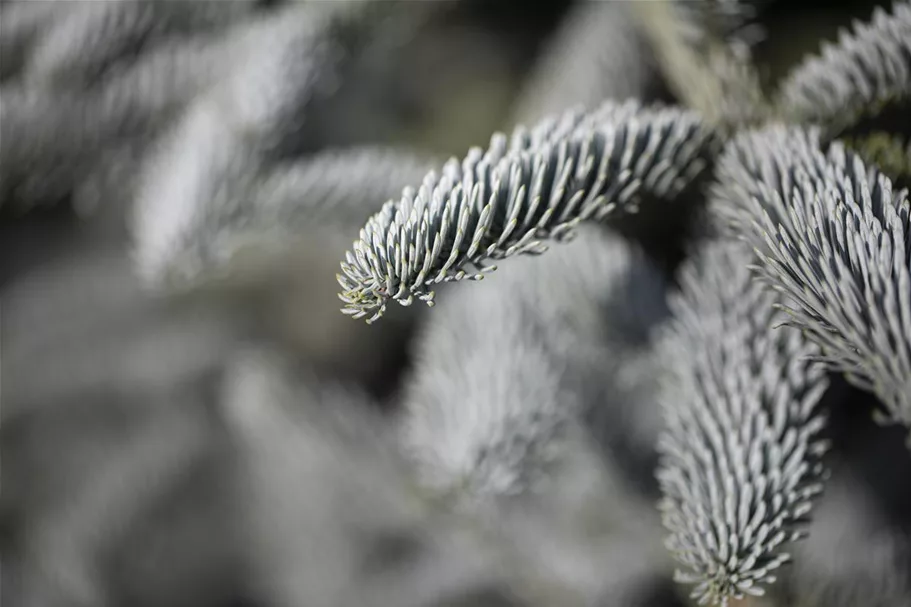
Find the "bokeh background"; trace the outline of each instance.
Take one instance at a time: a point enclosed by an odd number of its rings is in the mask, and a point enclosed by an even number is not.
[[[633,468],[621,489],[643,508],[617,506],[622,533],[589,545],[570,503],[494,524],[522,551],[544,554],[519,573],[475,528],[392,490],[401,472],[387,436],[413,363],[415,340],[435,312],[419,306],[391,309],[382,322],[370,327],[340,315],[335,273],[361,222],[405,185],[418,185],[426,168],[489,142],[492,135],[577,101],[541,93],[547,61],[567,45],[564,28],[585,0],[409,0],[377,0],[377,17],[355,33],[363,37],[337,83],[309,110],[304,127],[283,138],[289,156],[304,164],[329,152],[389,148],[412,154],[418,163],[380,188],[366,188],[335,208],[327,203],[311,215],[303,185],[291,237],[263,232],[265,240],[284,239],[277,255],[231,266],[228,273],[166,295],[143,282],[143,257],[136,253],[137,205],[154,195],[174,195],[173,205],[192,204],[189,185],[156,191],[152,180],[207,161],[182,134],[195,107],[209,102],[248,64],[242,59],[268,43],[243,33],[299,3],[320,12],[336,2],[4,0],[0,5],[0,257],[0,542],[3,603],[12,606],[120,606],[587,605],[687,605],[686,589],[674,584],[649,507],[658,495],[646,467]],[[871,398],[839,382],[831,394],[837,477],[813,551],[845,554],[858,538],[883,536],[882,559],[819,566],[805,575],[824,581],[841,576],[840,605],[868,605],[863,592],[853,599],[843,588],[896,584],[894,606],[911,604],[911,559],[904,580],[880,572],[892,566],[890,542],[911,532],[911,461],[901,429],[875,426]],[[768,3],[756,21],[766,32],[754,51],[769,83],[855,18],[867,19],[877,2],[805,3],[783,0]],[[678,212],[637,217],[609,226],[641,244],[669,281],[685,249],[698,193]],[[102,4],[138,5],[141,18],[125,10],[94,30],[92,16]],[[210,176],[210,199],[245,170],[243,163]],[[113,52],[132,19],[161,22]],[[584,589],[569,597],[544,582],[555,570]],[[649,83],[647,103],[676,101],[659,76]],[[155,71],[154,58],[169,54],[192,69]],[[194,21],[173,7],[208,4],[212,14]],[[618,464],[649,459],[651,453],[617,453]],[[256,86],[231,93],[255,100]],[[161,73],[180,74],[166,83],[154,79]],[[122,125],[111,118],[124,103]]]

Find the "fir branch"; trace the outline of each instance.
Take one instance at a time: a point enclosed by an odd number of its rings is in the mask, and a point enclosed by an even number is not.
[[[698,111],[711,123],[727,130],[764,121],[770,111],[749,53],[749,36],[738,37],[739,27],[749,20],[750,12],[746,3],[738,1],[692,2],[678,0],[667,2],[638,2],[635,6],[643,31],[651,43],[663,73],[672,91],[685,105]]]
[[[243,54],[235,47],[234,30],[228,30],[225,34],[189,40],[182,44],[165,45],[136,60],[130,69],[122,71],[90,90],[69,89],[53,92],[41,88],[12,85],[0,91],[0,205],[8,204],[26,208],[37,205],[56,203],[78,189],[82,181],[103,170],[102,160],[112,150],[140,140],[143,148],[173,120],[174,116],[195,96],[225,74],[232,65],[232,59]]]
[[[421,178],[435,163],[414,153],[377,147],[332,150],[306,155],[285,154],[290,142],[306,141],[308,147],[318,147],[323,105],[333,94],[350,45],[342,36],[349,14],[330,12],[325,20],[315,20],[311,10],[296,9],[287,19],[266,23],[256,56],[189,111],[149,165],[141,181],[134,220],[135,257],[141,277],[158,288],[187,289],[205,281],[230,275],[239,257],[247,252],[270,255],[284,253],[309,229],[338,227],[349,229],[364,222],[379,202],[400,192],[405,185]]]
[[[688,43],[699,47],[714,44],[713,39],[722,39],[728,43],[746,50],[764,38],[765,33],[755,22],[762,10],[775,0],[706,0],[701,2],[678,1],[674,5],[675,12],[682,17],[680,25],[681,34]]]
[[[468,278],[477,280],[496,267],[485,263],[522,253],[539,254],[547,250],[540,240],[563,241],[572,236],[575,226],[585,220],[603,220],[618,211],[633,211],[644,195],[672,198],[701,172],[717,141],[711,131],[692,113],[674,109],[645,109],[632,102],[620,105],[610,102],[588,114],[571,112],[558,119],[547,119],[530,131],[518,126],[511,138],[495,133],[486,152],[474,147],[461,163],[452,158],[439,174],[430,172],[419,189],[406,188],[400,201],[390,200],[369,220],[343,263],[339,279],[345,314],[372,322],[381,317],[390,299],[409,306],[415,298],[432,305],[434,284]]]
[[[594,107],[609,99],[621,101],[630,98],[646,101],[657,79],[656,68],[651,51],[625,3],[615,2],[580,2],[573,6],[549,41],[519,96],[520,104],[515,114],[519,123],[528,123],[579,104],[585,107]]]
[[[42,2],[10,2],[0,3],[0,80],[5,84],[10,80],[21,77],[22,71],[34,48],[46,31],[71,11],[79,8],[79,3],[47,0]]]
[[[836,141],[825,155],[820,149],[819,131],[773,126],[762,131],[747,133],[735,139],[719,160],[715,196],[719,215],[761,251],[761,271],[765,280],[794,299],[787,308],[791,315],[786,323],[798,327],[822,347],[822,358],[833,368],[843,372],[856,386],[874,392],[884,403],[892,420],[911,426],[911,246],[909,216],[911,212],[907,191],[894,192],[891,181]]]
[[[375,5],[360,0],[335,4],[294,4],[213,34],[190,37],[182,43],[157,45],[127,68],[113,71],[102,83],[82,91],[68,86],[59,91],[21,85],[0,89],[0,204],[13,204],[25,208],[42,203],[54,204],[70,195],[88,175],[105,170],[103,164],[109,151],[139,140],[144,145],[161,133],[190,101],[218,84],[217,92],[203,98],[218,105],[228,128],[260,151],[279,152],[292,141],[306,141],[311,145],[325,127],[309,111],[333,93],[339,81],[339,67],[349,55],[373,12],[365,7]]]
[[[534,493],[550,486],[561,465],[578,450],[580,422],[590,429],[590,437],[601,440],[601,428],[592,428],[587,419],[616,432],[618,424],[645,442],[641,425],[648,425],[650,402],[637,387],[625,386],[621,378],[647,343],[648,330],[663,313],[663,282],[656,269],[645,261],[638,249],[587,226],[573,243],[560,247],[542,259],[517,258],[506,261],[510,268],[503,278],[453,293],[441,306],[419,339],[414,373],[405,395],[401,441],[414,462],[423,485],[458,499]]]
[[[894,3],[891,15],[877,6],[869,23],[856,22],[852,33],[842,29],[837,44],[825,43],[819,55],[807,59],[793,69],[780,86],[777,103],[780,114],[790,120],[801,123],[812,123],[822,126],[830,136],[838,134],[866,116],[875,116],[885,105],[906,100],[911,93],[911,3],[903,0]]]
[[[253,249],[256,254],[282,254],[309,227],[324,219],[348,229],[366,220],[370,208],[427,172],[433,164],[413,153],[377,148],[326,151],[322,154],[298,154],[300,146],[319,150],[327,109],[345,69],[362,41],[355,31],[364,26],[359,2],[337,5],[293,7],[246,34],[253,51],[235,72],[193,105],[147,167],[139,185],[134,219],[135,257],[142,279],[156,287],[182,290],[231,274],[240,255]]]
[[[442,322],[434,322],[422,339],[415,379],[406,398],[403,444],[415,463],[422,486],[455,502],[541,492],[574,450],[574,439],[580,436],[574,424],[582,412],[582,402],[560,382],[561,365],[538,334],[519,320],[505,324],[487,321],[495,306],[488,295],[486,302],[451,300],[477,320],[471,322],[455,307],[443,311]]]
[[[84,86],[94,83],[119,64],[129,63],[131,58],[146,52],[160,42],[173,44],[179,35],[204,34],[217,31],[252,13],[257,5],[255,0],[235,0],[224,6],[207,0],[199,1],[180,0],[164,2],[150,2],[126,0],[102,2],[80,2],[77,8],[56,21],[33,51],[22,75],[29,85],[46,86],[54,88],[64,86]]]
[[[134,221],[135,248],[134,258],[143,281],[158,288],[185,289],[208,280],[228,276],[239,257],[247,253],[270,256],[283,254],[303,236],[335,227],[341,231],[361,224],[378,202],[401,191],[404,186],[423,176],[433,163],[415,153],[378,147],[329,150],[312,156],[275,164],[265,163],[247,150],[246,142],[221,132],[223,125],[215,115],[198,119],[209,124],[187,124],[179,137],[161,153],[159,163],[145,176]]]
[[[360,605],[366,607],[401,605],[487,604],[481,597],[513,597],[511,567],[486,537],[479,540],[467,529],[460,529],[446,513],[430,506],[416,492],[383,420],[366,394],[323,380],[270,352],[244,352],[228,372],[223,408],[239,472],[237,482],[242,491],[243,550],[253,565],[252,584],[263,603],[285,607],[304,605]]]
[[[729,599],[764,595],[766,585],[776,582],[776,570],[790,558],[786,545],[804,534],[803,525],[814,498],[821,490],[821,456],[827,445],[818,437],[825,420],[815,407],[827,384],[823,371],[804,360],[817,351],[796,330],[775,328],[782,315],[773,308],[779,297],[753,280],[748,264],[753,260],[748,248],[736,241],[710,241],[681,272],[681,294],[670,303],[675,317],[661,346],[675,377],[663,394],[667,428],[658,446],[663,458],[657,474],[664,496],[660,506],[669,535],[666,545],[686,569],[677,572],[678,581],[695,584],[692,596],[702,602],[726,605]]]

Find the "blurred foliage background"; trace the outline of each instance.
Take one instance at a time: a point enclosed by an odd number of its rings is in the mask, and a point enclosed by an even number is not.
[[[431,310],[395,308],[381,326],[369,327],[339,315],[335,272],[356,231],[338,233],[315,226],[284,258],[283,270],[265,280],[220,282],[172,299],[150,296],[136,278],[132,264],[130,196],[112,188],[87,208],[66,191],[55,203],[27,209],[0,203],[0,371],[2,375],[2,496],[0,500],[3,599],[11,606],[190,605],[234,606],[285,605],[524,605],[498,590],[501,580],[477,570],[485,561],[456,541],[446,550],[400,529],[429,524],[423,511],[380,521],[393,529],[369,545],[390,568],[398,558],[452,574],[438,586],[445,598],[419,599],[396,595],[386,577],[370,600],[356,593],[334,602],[295,600],[294,572],[314,554],[333,551],[311,527],[294,528],[294,511],[307,512],[308,496],[325,493],[320,482],[349,468],[295,469],[301,438],[241,407],[225,418],[222,390],[242,373],[231,371],[233,352],[251,346],[280,352],[285,363],[304,376],[340,383],[356,393],[339,397],[308,389],[306,399],[353,401],[386,417],[394,416],[403,378],[410,371],[414,334]],[[355,87],[337,100],[338,114],[325,135],[333,146],[380,145],[407,147],[433,158],[462,157],[471,146],[486,146],[493,132],[511,129],[527,80],[561,22],[578,0],[431,0],[381,0],[405,24],[387,47],[368,59]],[[900,533],[911,533],[911,463],[901,428],[876,428],[869,416],[876,403],[867,395],[841,384],[833,427],[838,459],[851,460],[851,480],[867,487],[874,509]],[[755,51],[765,81],[773,82],[793,64],[854,19],[867,19],[877,2],[862,1],[819,3],[779,0],[763,11],[760,22],[768,34]],[[688,600],[663,569],[627,572],[622,566],[628,548],[621,542],[608,560],[582,575],[608,577],[607,568],[635,588],[607,605],[681,605]],[[682,218],[673,216],[663,221],[633,219],[618,226],[639,239],[669,278],[684,249]],[[351,514],[340,507],[373,492],[383,494],[368,470],[332,499],[316,519],[329,528]],[[274,474],[252,475],[260,485],[237,492],[236,473],[258,457],[275,457]],[[236,511],[259,513],[264,548],[238,531],[248,520]],[[326,571],[353,585],[370,563],[349,570],[328,565]],[[359,451],[343,443],[313,449],[328,460]],[[3,68],[0,89],[5,96],[22,83],[13,69]],[[252,491],[270,496],[280,486],[290,494],[250,504]],[[537,604],[562,605],[593,603],[550,597]],[[282,452],[249,446],[253,434]],[[655,100],[675,102],[667,87],[655,92]],[[252,400],[290,400],[265,390]],[[273,584],[263,583],[262,567],[282,578]],[[363,447],[369,459],[382,459],[382,448]],[[3,0],[1,19],[17,2]],[[372,442],[354,431],[353,444]],[[367,215],[385,201],[385,196],[364,210]],[[435,528],[452,526],[430,517]],[[296,533],[305,545],[290,545]]]

